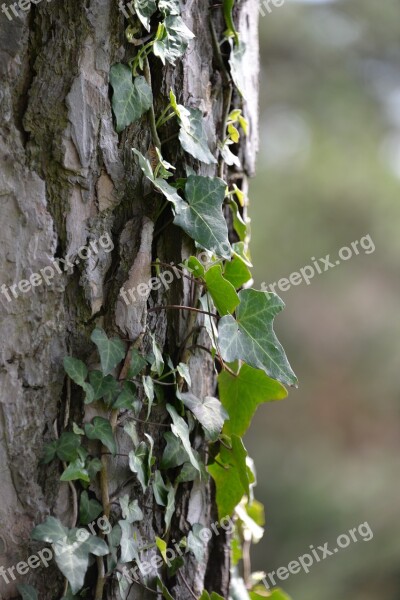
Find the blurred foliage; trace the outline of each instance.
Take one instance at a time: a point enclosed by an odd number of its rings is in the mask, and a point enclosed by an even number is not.
[[[260,19],[262,71],[261,76],[261,143],[258,172],[251,189],[252,249],[257,285],[273,283],[328,253],[335,257],[340,249],[370,233],[377,250],[371,255],[363,252],[311,281],[279,294],[288,306],[275,325],[300,382],[300,390],[291,392],[287,401],[260,408],[246,444],[258,467],[258,495],[266,507],[266,536],[254,551],[253,568],[267,572],[286,565],[308,551],[311,544],[335,543],[337,536],[367,520],[374,533],[373,541],[355,543],[312,568],[309,574],[293,575],[280,585],[296,600],[332,600],[349,596],[353,600],[400,599],[400,539],[397,531],[400,514],[399,448],[400,328],[399,309],[400,215],[400,3],[396,0],[345,0],[334,2],[286,2]]]

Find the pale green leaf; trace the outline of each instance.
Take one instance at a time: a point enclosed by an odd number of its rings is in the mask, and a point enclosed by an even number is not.
[[[143,114],[149,110],[153,102],[153,97],[151,88],[144,77],[138,76],[133,81],[131,69],[126,65],[120,63],[112,66],[110,73],[110,83],[113,87],[112,106],[116,121],[116,130],[118,133],[131,124],[141,118]]]
[[[138,543],[134,536],[134,531],[133,527],[131,523],[125,520],[120,520],[119,525],[121,528],[122,533],[120,545],[121,545],[121,552],[120,563],[127,563],[135,560],[139,561],[139,550]]]
[[[31,536],[33,540],[42,541],[50,543],[54,543],[58,541],[66,538],[68,534],[68,529],[62,525],[60,521],[52,516],[48,516],[44,523],[35,527],[31,532]]]
[[[136,348],[132,348],[131,353],[130,365],[128,372],[128,378],[133,378],[137,376],[146,366],[147,362],[142,356]]]
[[[198,160],[207,164],[216,164],[217,160],[210,151],[204,126],[204,118],[201,110],[194,108],[187,108],[182,105],[178,104],[176,110],[175,108],[180,124],[180,128],[179,139],[184,150]]]
[[[238,90],[243,97],[246,98],[246,93],[245,93],[247,85],[246,70],[246,46],[242,41],[238,44],[234,44],[232,40],[230,40],[231,46],[231,53],[229,63],[231,71],[231,75],[234,82]]]
[[[284,386],[277,381],[267,376],[264,371],[243,364],[237,376],[232,375],[227,371],[222,370],[218,377],[219,396],[222,403],[229,415],[230,419],[225,423],[224,430],[228,435],[234,434],[239,436],[243,436],[249,427],[254,414],[259,404],[266,402],[283,399],[287,396],[287,391]]]
[[[179,439],[173,433],[168,431],[169,432],[164,433],[164,439],[166,440],[167,444],[164,451],[161,462],[161,469],[169,469],[174,468],[181,465],[186,462],[189,458],[188,454]]]
[[[67,466],[67,467],[62,474],[60,478],[61,481],[70,481],[81,480],[85,482],[89,483],[90,481],[89,473],[85,467],[85,462],[78,458]]]
[[[134,0],[134,7],[137,15],[139,19],[145,28],[150,32],[150,19],[157,9],[157,5],[155,0]]]
[[[122,514],[123,518],[129,523],[131,523],[143,520],[143,513],[139,506],[137,499],[130,501],[128,493],[119,499],[120,507],[121,505]]]
[[[177,367],[177,370],[180,376],[185,380],[189,387],[191,386],[191,379],[189,367],[187,364],[183,363],[179,363]]]
[[[144,493],[147,489],[150,477],[149,460],[149,449],[145,442],[141,442],[134,451],[129,452],[129,466],[132,472],[136,474],[141,485]]]
[[[88,370],[85,364],[81,360],[71,357],[64,357],[64,368],[69,377],[76,383],[80,386],[83,384],[88,374]]]
[[[235,288],[223,275],[221,265],[217,264],[209,268],[206,272],[204,276],[208,291],[211,296],[215,306],[218,312],[221,316],[233,313],[236,307],[240,302],[238,294],[236,292]]]

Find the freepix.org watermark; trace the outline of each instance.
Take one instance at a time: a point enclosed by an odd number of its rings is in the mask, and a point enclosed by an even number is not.
[[[287,580],[290,575],[295,575],[303,571],[308,574],[313,565],[322,561],[329,557],[333,556],[341,550],[349,547],[351,543],[357,543],[360,539],[366,542],[370,541],[373,537],[373,532],[367,521],[352,529],[344,534],[339,535],[336,541],[336,546],[333,548],[329,548],[329,543],[327,542],[316,548],[312,545],[309,546],[311,552],[298,557],[297,560],[292,561],[285,567],[281,567],[274,571],[269,572],[262,580],[264,584],[268,589],[272,586],[278,585],[276,579],[283,581]]]
[[[23,12],[26,12],[30,10],[32,5],[36,5],[40,3],[45,0],[20,0],[9,5],[3,3],[1,7],[1,11],[5,14],[8,20],[12,21],[15,16],[21,18]],[[47,2],[51,2],[53,0],[46,0]]]
[[[282,292],[286,292],[293,286],[297,286],[305,282],[308,286],[314,277],[323,273],[340,265],[351,258],[360,254],[360,248],[367,255],[375,252],[375,245],[369,233],[359,240],[352,242],[350,246],[343,247],[339,250],[337,259],[331,259],[330,253],[324,258],[317,259],[314,257],[311,258],[312,263],[303,267],[297,272],[291,273],[287,278],[283,278],[276,282],[267,285],[266,282],[262,282],[261,287],[262,291],[277,293],[276,286]]]
[[[77,548],[87,540],[91,534],[96,536],[96,526],[102,532],[107,535],[111,534],[112,528],[107,516],[102,516],[88,525],[87,529],[81,528],[76,531],[76,540],[72,545],[67,541],[67,536],[63,539],[58,540],[51,548],[46,547],[39,551],[35,554],[28,557],[26,561],[21,561],[14,565],[7,568],[0,566],[0,575],[7,585],[16,580],[15,570],[18,575],[26,575],[31,569],[35,569],[41,567],[47,568],[55,556],[59,556],[66,552],[70,553]]]
[[[4,295],[8,302],[12,302],[13,300],[18,298],[20,294],[25,294],[29,292],[34,288],[40,286],[44,283],[49,286],[54,278],[56,274],[73,271],[75,266],[79,265],[81,261],[86,261],[92,256],[98,254],[99,250],[99,246],[106,253],[111,252],[114,248],[113,242],[109,234],[105,233],[97,240],[90,241],[88,246],[83,246],[78,250],[75,262],[71,262],[69,258],[61,259],[52,259],[52,265],[47,265],[38,272],[32,273],[28,279],[23,279],[9,287],[3,283],[0,288],[0,292]],[[60,263],[64,266],[64,270],[61,268]]]

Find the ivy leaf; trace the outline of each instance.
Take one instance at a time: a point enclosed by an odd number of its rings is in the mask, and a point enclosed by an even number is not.
[[[98,517],[102,513],[103,509],[102,505],[98,501],[94,499],[90,499],[87,491],[84,490],[81,495],[80,500],[79,513],[80,523],[86,525],[90,523]]]
[[[205,554],[205,546],[200,534],[203,530],[204,526],[198,523],[194,523],[191,530],[188,535],[187,540],[187,550],[193,553],[197,561],[200,565],[203,562]]]
[[[234,165],[238,167],[239,168],[241,168],[241,162],[238,156],[237,156],[230,150],[228,142],[224,142],[226,143],[222,145],[220,142],[218,145],[220,149],[221,155],[224,161],[228,166],[232,166]]]
[[[186,262],[186,267],[188,271],[192,273],[196,277],[201,277],[203,276],[205,271],[204,267],[200,262],[195,256],[191,256]]]
[[[239,292],[240,304],[236,311],[236,319],[229,315],[222,317],[218,325],[220,350],[223,359],[228,362],[232,362],[236,360],[243,360],[252,367],[262,369],[272,378],[290,385],[297,385],[297,379],[290,366],[284,351],[273,330],[273,319],[284,307],[284,303],[276,294],[248,289]]]
[[[17,584],[17,588],[22,597],[22,600],[38,600],[38,593],[35,588],[30,585],[24,584]]]
[[[181,17],[175,14],[168,14],[158,28],[153,47],[154,54],[160,58],[165,66],[166,61],[175,66],[175,61],[183,56],[190,42],[195,36],[185,24]]]
[[[150,460],[149,449],[145,442],[142,441],[135,450],[129,453],[129,466],[132,472],[136,474],[144,492],[145,492],[148,486],[150,475],[149,462]]]
[[[128,372],[128,378],[133,378],[137,376],[146,366],[147,362],[139,352],[136,348],[132,348],[131,353],[130,365]]]
[[[175,489],[171,483],[168,484],[168,489],[167,502],[166,509],[164,517],[166,528],[167,531],[169,529],[173,514],[175,513],[175,493],[176,495]]]
[[[154,388],[154,384],[152,379],[150,376],[146,376],[142,378],[144,391],[148,401],[147,421],[149,419],[154,398],[155,393]]]
[[[125,357],[125,348],[123,343],[120,339],[116,338],[109,339],[102,329],[95,329],[91,335],[91,339],[95,344],[97,346],[100,357],[103,375],[106,376],[110,374],[113,370]]]
[[[216,499],[219,517],[220,519],[232,514],[235,508],[240,501],[244,494],[249,494],[249,484],[253,482],[253,478],[250,482],[249,473],[246,463],[247,452],[241,440],[238,436],[233,435],[231,439],[232,450],[221,445],[220,451],[215,460],[212,464],[208,465],[207,469],[215,481],[216,489]]]
[[[104,556],[109,553],[108,545],[101,539],[95,536],[88,534],[84,542],[77,540],[76,535],[77,530],[71,530],[67,540],[59,541],[55,543],[55,560],[59,568],[63,574],[68,580],[73,594],[77,593],[83,586],[85,575],[89,565],[89,554],[94,554],[97,556]]]
[[[244,363],[236,377],[225,371],[221,371],[218,377],[219,395],[222,403],[229,415],[230,419],[225,423],[224,432],[230,435],[234,434],[242,437],[248,428],[259,404],[282,399],[287,396],[287,391],[284,386],[277,381],[267,376],[264,371],[252,368]]]
[[[66,462],[70,462],[76,460],[79,456],[78,450],[80,446],[81,442],[80,436],[74,433],[70,432],[63,432],[57,442],[57,455],[60,460]]]
[[[175,188],[171,186],[168,182],[161,178],[155,178],[149,160],[142,155],[137,149],[133,148],[132,151],[138,158],[140,167],[145,175],[153,184],[155,188],[165,196],[167,200],[173,204],[174,210],[175,213],[179,213],[186,204],[177,192]]]
[[[68,529],[62,525],[60,521],[52,516],[48,516],[45,521],[45,522],[37,526],[32,530],[31,535],[31,539],[38,541],[42,541],[50,543],[54,543],[61,540],[66,539],[68,533]]]
[[[194,175],[188,178],[185,188],[186,201],[181,208],[179,213],[175,215],[174,223],[179,226],[202,247],[213,252],[219,256],[229,259],[231,255],[228,234],[227,224],[222,212],[222,205],[224,201],[226,185],[221,179]]]
[[[156,341],[154,335],[150,334],[152,342],[152,350],[154,357],[154,362],[152,365],[151,370],[156,373],[160,376],[162,375],[164,368],[164,362],[161,351]]]
[[[231,261],[226,261],[224,268],[224,278],[230,282],[236,290],[237,289],[241,288],[244,284],[248,282],[252,279],[252,275],[246,264],[244,263],[242,259],[235,255]]]
[[[100,459],[96,458],[90,460],[87,465],[87,469],[89,476],[91,480],[95,478],[96,474],[102,469],[102,464]]]
[[[165,484],[160,471],[156,469],[154,476],[154,480],[152,484],[153,489],[153,493],[156,501],[159,506],[167,506],[168,493],[169,489]]]
[[[43,447],[41,460],[42,464],[49,464],[57,455],[58,440],[54,441],[44,445]]]
[[[239,297],[234,287],[222,274],[222,270],[221,265],[217,264],[207,270],[204,277],[208,291],[211,296],[217,310],[221,316],[233,313],[236,307],[240,302]]]
[[[245,240],[247,233],[247,226],[243,219],[242,215],[240,213],[238,205],[235,201],[230,201],[229,206],[232,212],[233,220],[233,226],[235,231],[239,237],[240,240],[243,241]]]
[[[180,441],[173,433],[168,431],[164,434],[164,438],[167,443],[161,461],[161,469],[169,469],[174,468],[183,464],[190,458],[188,454],[182,445]]]
[[[125,520],[120,520],[119,523],[122,533],[120,545],[121,545],[121,557],[120,559],[121,563],[127,563],[135,560],[139,561],[139,551],[138,544],[134,537],[134,532],[133,527],[131,523]]]
[[[234,45],[232,40],[230,40],[231,48],[231,52],[229,62],[231,73],[232,78],[236,86],[242,97],[246,98],[245,89],[246,91],[246,46],[243,42],[239,42],[239,44]]]
[[[163,596],[164,600],[175,600],[171,594],[169,592],[167,588],[159,577],[156,578],[157,587],[160,589]]]
[[[106,397],[110,399],[119,392],[119,386],[117,380],[111,375],[107,375],[105,378],[99,370],[95,370],[90,372],[89,376],[89,380],[93,390],[94,394],[94,400],[98,400],[102,398]]]
[[[178,397],[183,403],[195,416],[209,435],[211,441],[216,441],[221,431],[225,421],[229,416],[218,399],[208,396],[201,400],[191,393],[179,393]]]
[[[104,446],[108,448],[113,455],[115,455],[117,451],[117,448],[112,429],[110,422],[108,420],[101,417],[94,417],[91,423],[85,424],[85,432],[87,437],[91,440],[100,440]]]
[[[71,357],[65,357],[63,362],[64,364],[64,368],[68,376],[76,383],[80,386],[84,383],[86,378],[88,374],[88,370],[85,364],[81,360]]]
[[[178,414],[173,406],[167,403],[166,407],[173,421],[171,428],[173,434],[181,439],[183,446],[187,453],[190,461],[194,468],[200,471],[200,467],[198,462],[193,452],[190,441],[189,436],[189,429],[187,424],[185,420],[181,417]]]
[[[112,66],[110,72],[110,83],[113,87],[112,106],[116,121],[116,131],[119,133],[128,126],[139,119],[149,110],[153,103],[153,96],[151,88],[143,76],[138,76],[133,81],[131,69],[126,65],[120,63]]]
[[[200,596],[199,600],[224,600],[224,598],[215,592],[212,592],[211,595],[205,590],[203,590],[201,597]],[[232,600],[239,600],[239,598],[235,596],[234,598],[232,595]]]
[[[158,4],[158,7],[160,11],[164,16],[164,17],[168,15],[180,15],[180,9],[179,0],[160,0]]]
[[[67,466],[67,467],[62,474],[60,478],[61,481],[70,481],[81,480],[88,483],[90,482],[90,478],[87,470],[85,467],[85,462],[79,458],[78,458]]]
[[[136,499],[130,501],[128,493],[119,499],[120,507],[121,505],[122,514],[123,518],[129,523],[131,523],[143,520],[143,513],[138,504],[138,500]]]
[[[112,406],[113,409],[133,409],[135,401],[137,397],[136,392],[136,387],[133,383],[129,381],[125,381],[123,385],[122,391],[118,397],[115,401]]]
[[[176,99],[172,91],[170,92],[171,104],[177,115],[180,123],[180,128],[179,139],[184,150],[197,159],[207,164],[216,164],[217,160],[210,151],[204,126],[204,118],[201,110],[194,108],[187,108],[182,105],[176,103]]]
[[[200,474],[193,466],[190,462],[184,463],[181,470],[179,474],[175,480],[175,484],[186,482],[193,481],[199,478],[202,480],[207,480],[208,474],[203,463],[199,460],[198,460],[200,467]]]
[[[134,7],[137,15],[139,19],[148,32],[150,30],[150,19],[157,9],[157,6],[155,0],[134,0]]]
[[[185,380],[189,387],[191,387],[191,379],[190,372],[189,368],[187,364],[181,362],[181,363],[178,364],[177,369],[178,372],[181,377]]]

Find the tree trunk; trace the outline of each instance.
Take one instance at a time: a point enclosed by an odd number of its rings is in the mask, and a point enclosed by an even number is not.
[[[79,424],[91,417],[92,407],[85,409],[79,388],[67,383],[61,361],[68,354],[93,364],[94,356],[90,335],[97,324],[109,333],[140,344],[148,350],[148,339],[139,335],[146,329],[154,333],[161,350],[177,360],[193,325],[192,313],[175,310],[147,311],[149,307],[164,305],[191,305],[193,290],[189,279],[175,279],[169,288],[153,292],[133,314],[120,299],[119,290],[150,279],[153,260],[178,263],[193,253],[193,242],[171,222],[168,211],[157,220],[155,216],[161,200],[144,178],[131,151],[133,146],[146,155],[152,143],[147,115],[118,135],[114,127],[110,101],[109,76],[111,64],[130,59],[135,49],[125,41],[126,20],[114,0],[39,1],[10,21],[3,13],[0,19],[0,64],[2,83],[0,97],[0,149],[2,168],[0,187],[2,222],[0,280],[7,288],[52,265],[55,258],[69,258],[73,266],[64,274],[48,268],[49,281],[24,292],[19,288],[2,294],[0,402],[2,485],[0,509],[0,564],[7,568],[25,560],[41,546],[31,541],[30,531],[51,513],[71,528],[75,520],[71,486],[60,481],[59,463],[40,464],[43,446],[75,421]],[[189,0],[182,10],[183,20],[196,36],[175,68],[152,57],[150,63],[156,113],[160,113],[172,88],[182,104],[202,109],[210,147],[214,151],[221,136],[226,94],[210,32],[210,15],[219,40],[225,28],[222,7]],[[250,135],[241,145],[243,172],[234,171],[234,181],[247,192],[247,176],[253,173],[257,141],[257,81],[258,75],[257,0],[245,0],[235,8],[235,22],[248,51],[246,115],[250,122]],[[204,588],[228,598],[229,578],[229,542],[222,534],[211,538],[202,563],[187,555],[182,574],[167,581],[173,597],[184,600],[199,596]],[[212,482],[180,484],[170,538],[179,540],[194,523],[209,524],[217,520]],[[61,598],[64,578],[53,564],[7,582],[0,578],[1,599],[17,598],[16,582],[35,585],[41,600]],[[161,534],[163,512],[153,501],[150,491],[144,495],[135,480],[124,490],[142,506],[141,537],[149,543]],[[199,348],[190,352],[190,369],[194,393],[201,397],[215,394],[215,376],[212,358]],[[127,478],[127,459],[109,460],[109,487],[111,495]],[[78,257],[79,249],[97,240],[108,233],[115,244],[111,253],[100,247],[87,261]],[[140,438],[147,432],[155,439],[155,454],[163,447],[163,427],[147,424],[137,429]],[[166,158],[177,164],[180,150],[174,138],[164,145]],[[103,598],[120,598],[116,580],[108,578]],[[128,598],[151,598],[155,595],[134,584]],[[118,438],[119,454],[127,454],[131,448],[129,437],[121,433]],[[196,163],[198,174],[216,176],[216,167]],[[196,346],[209,346],[205,329],[196,334]],[[87,588],[95,589],[96,565],[88,571]],[[168,416],[156,407],[151,421],[167,420]],[[234,108],[242,102],[234,95]],[[171,137],[177,132],[171,124]],[[201,435],[196,446],[202,447]]]

